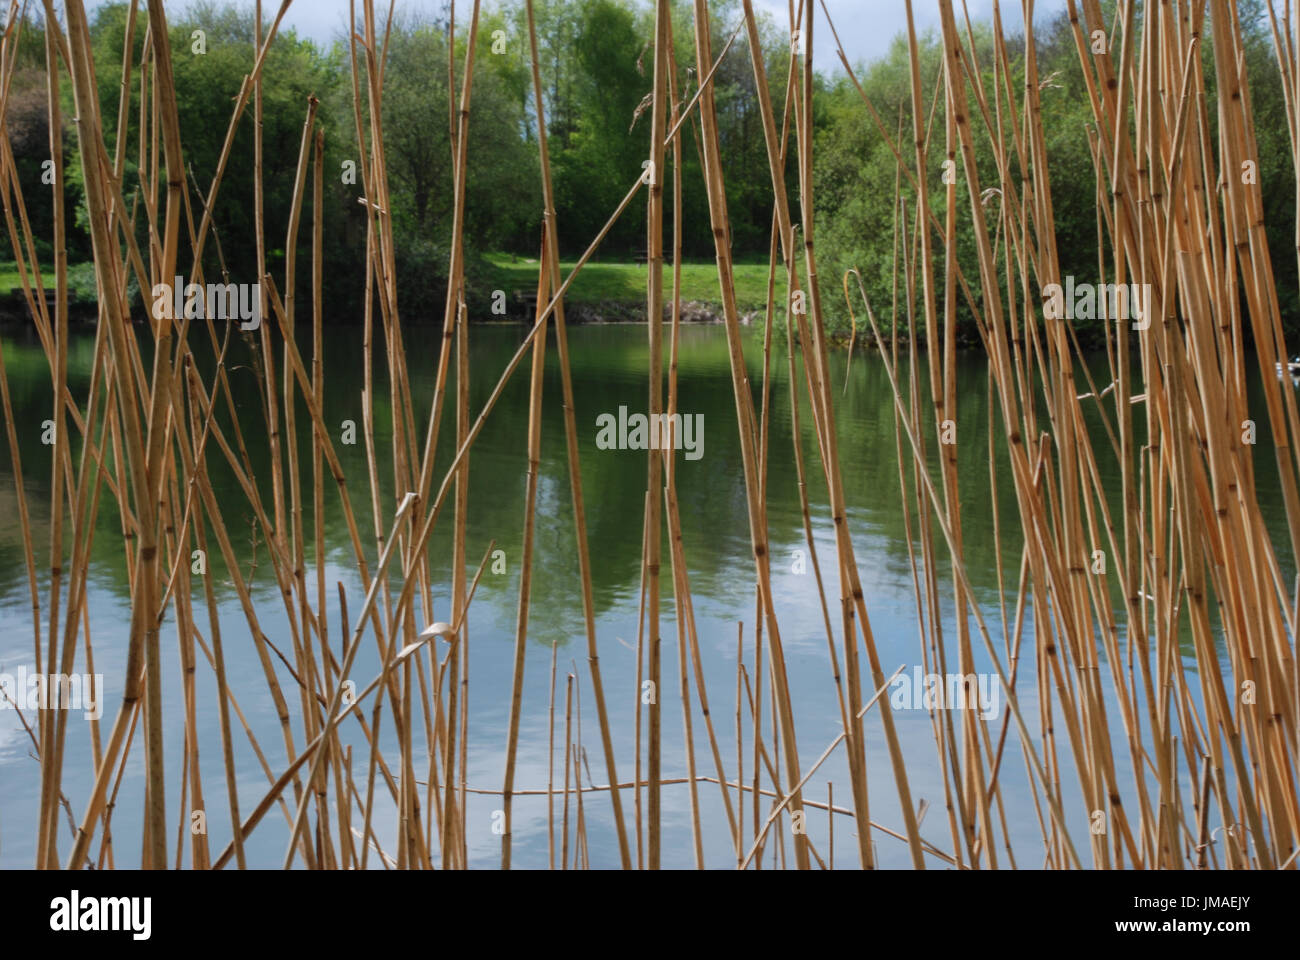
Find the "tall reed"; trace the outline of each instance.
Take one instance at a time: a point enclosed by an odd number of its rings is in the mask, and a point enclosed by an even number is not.
[[[163,2],[128,7],[116,124],[102,117],[85,3],[43,2],[46,94],[53,164],[53,236],[36,238],[10,143],[0,146],[0,196],[16,269],[52,382],[49,529],[34,521],[3,348],[0,397],[15,488],[37,672],[93,671],[90,564],[102,506],[118,512],[131,608],[120,703],[106,735],[91,724],[89,789],[69,798],[67,711],[20,717],[40,763],[35,866],[109,867],[135,859],[113,842],[118,793],[140,746],[146,772],[139,811],[142,867],[183,866],[189,816],[224,791],[231,835],[189,834],[192,868],[247,867],[268,813],[288,827],[284,867],[368,869],[463,869],[476,864],[470,797],[502,800],[501,867],[513,866],[518,797],[546,797],[549,867],[588,868],[603,840],[626,869],[665,865],[666,789],[687,788],[692,862],[709,866],[707,825],[725,821],[739,870],[789,865],[835,867],[835,816],[852,817],[858,864],[997,868],[1032,863],[1012,842],[1010,791],[1027,790],[1047,868],[1297,868],[1300,826],[1295,766],[1300,737],[1299,587],[1282,579],[1300,549],[1300,407],[1274,367],[1288,355],[1258,182],[1240,173],[1260,157],[1239,11],[1225,0],[1120,1],[1109,24],[1098,0],[1066,0],[1094,125],[1085,138],[1096,181],[1097,281],[1149,288],[1145,317],[1104,316],[1105,358],[1085,356],[1071,321],[1048,310],[1048,285],[1063,281],[1033,3],[1023,3],[1024,52],[1007,36],[998,3],[985,41],[951,0],[936,0],[943,63],[927,67],[911,0],[907,0],[907,98],[891,130],[854,72],[824,3],[789,3],[789,52],[769,62],[752,0],[720,51],[707,0],[691,0],[694,66],[674,49],[674,3],[654,0],[651,23],[646,162],[570,272],[563,272],[534,3],[524,2],[542,200],[536,310],[503,370],[471,370],[466,203],[479,149],[471,120],[481,4],[448,21],[448,125],[454,185],[442,328],[429,409],[417,411],[404,332],[383,122],[390,21],[368,0],[350,4],[348,70],[363,212],[361,474],[348,476],[326,408],[325,324],[336,319],[324,297],[325,138],[314,97],[306,103],[287,223],[270,224],[264,208],[263,69],[291,0],[266,25],[256,4],[255,52],[236,97],[211,184],[190,187]],[[573,282],[645,187],[648,416],[679,413],[686,127],[703,168],[736,419],[756,606],[735,641],[734,770],[717,740],[692,592],[673,444],[647,451],[634,697],[606,689],[579,451],[582,439],[564,306]],[[841,460],[843,403],[818,267],[815,43],[824,25],[872,128],[895,157],[890,305],[871,304],[857,269],[840,278],[855,333],[878,347],[845,375],[872,364],[889,382],[901,511],[915,601],[919,663],[964,677],[965,711],[929,710],[937,770],[905,746],[898,718],[881,701],[902,669],[883,662]],[[530,356],[521,548],[501,789],[471,784],[470,654],[470,610],[495,540],[472,578],[471,451],[524,357]],[[588,672],[607,782],[595,784],[582,730],[583,677],[565,674],[562,779],[555,776],[558,646],[551,651],[547,785],[516,784],[532,710],[524,695],[533,616],[545,405],[561,404]],[[809,552],[841,729],[805,767],[772,563],[774,352],[783,311],[800,532]],[[255,254],[264,324],[247,338],[264,438],[244,435],[231,378],[232,321],[140,314],[129,293],[226,265],[217,228],[224,173],[251,102]],[[723,148],[712,80],[744,30],[773,194],[760,390],[737,308]],[[71,388],[63,123],[75,131],[93,249],[98,321],[85,393]],[[1294,163],[1300,172],[1300,10],[1268,8]],[[958,404],[959,325],[970,323],[987,367],[987,424],[972,424]],[[174,623],[181,682],[178,763],[165,752],[163,628]],[[987,495],[997,596],[973,584],[968,511]],[[812,777],[843,745],[851,807],[804,796]],[[24,20],[13,2],[0,45],[0,119],[5,118]],[[678,643],[677,682],[662,684],[665,534]],[[215,680],[221,763],[200,762],[203,671]],[[1284,543],[1271,539],[1256,484],[1259,469],[1276,469],[1286,523]],[[988,434],[986,490],[975,490],[959,469],[958,446],[982,427]],[[974,709],[973,673],[985,662],[996,676],[1008,714],[991,722]],[[245,515],[279,595],[257,595],[238,546]],[[284,756],[262,748],[244,708],[264,696],[280,728]],[[231,668],[241,613],[263,678],[246,690]],[[1275,463],[1255,460],[1249,391],[1261,394]],[[450,500],[450,569],[445,586],[429,546]],[[946,823],[921,833],[933,796],[913,796],[914,781],[940,785]],[[267,783],[250,794],[236,780],[246,740]],[[833,539],[838,613],[834,617],[817,548]],[[284,236],[283,292],[267,268],[267,236]],[[882,781],[897,794],[898,824],[871,815]],[[681,753],[663,740],[663,706],[682,709]],[[807,810],[827,811],[827,845],[819,850],[807,832]],[[624,707],[634,708],[632,757],[615,752]],[[358,692],[354,672],[372,642],[379,672]],[[561,396],[543,390],[552,327]],[[222,610],[219,588],[209,557],[223,565],[233,602]],[[335,516],[347,537],[330,555],[325,526]],[[493,386],[475,416],[470,374]],[[610,824],[582,796],[608,792]],[[696,767],[702,726],[713,770]],[[138,141],[127,141],[138,77]],[[1010,784],[1016,750],[1027,782]],[[219,499],[213,470],[233,480]]]

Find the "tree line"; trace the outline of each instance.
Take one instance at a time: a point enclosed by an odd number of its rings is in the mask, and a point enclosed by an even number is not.
[[[563,256],[585,250],[640,172],[648,151],[652,5],[644,0],[535,0],[539,64]],[[814,198],[821,283],[832,325],[847,325],[839,279],[850,267],[860,270],[877,315],[907,324],[903,281],[894,275],[896,218],[918,215],[905,181],[898,205],[899,168],[881,125],[911,162],[910,69],[906,39],[898,37],[884,58],[854,68],[879,124],[843,70],[814,78]],[[464,16],[451,32],[446,15],[426,17],[398,11],[387,31],[382,122],[398,268],[399,304],[404,321],[423,322],[441,318],[452,221],[452,75],[457,85],[469,35]],[[347,323],[361,316],[366,227],[355,124],[373,119],[354,110],[352,60],[342,24],[328,47],[284,29],[277,35],[263,70],[263,213],[268,271],[281,279],[296,165],[309,96],[319,99],[315,122],[325,131],[325,319]],[[538,256],[542,206],[528,26],[522,1],[485,3],[476,37],[465,211],[470,318],[488,316],[492,290],[482,253],[499,251]],[[193,216],[199,217],[222,150],[233,102],[256,57],[254,14],[246,6],[203,0],[168,15],[177,97]],[[1097,281],[1098,200],[1109,203],[1107,184],[1098,184],[1089,145],[1090,110],[1071,27],[1063,14],[1037,25],[1037,58],[1062,271]],[[1259,146],[1258,171],[1283,315],[1293,330],[1300,311],[1294,238],[1295,178],[1287,136],[1287,110],[1263,0],[1239,0]],[[743,29],[714,75],[733,256],[766,262],[773,228],[772,188],[749,51]],[[53,208],[45,173],[49,142],[43,25],[28,15],[5,123],[41,263],[50,264]],[[96,9],[91,32],[107,143],[125,138],[123,193],[127,204],[140,203],[159,172],[137,168],[144,18],[138,19],[132,42],[136,69],[119,133],[120,75],[129,5],[120,1]],[[217,241],[205,252],[205,275],[257,279],[252,110],[237,130],[213,219]],[[682,251],[686,258],[712,259],[713,245],[696,127],[683,132]],[[88,261],[90,245],[75,136],[64,133],[69,258]],[[785,103],[789,41],[786,27],[761,14],[760,37],[773,104]],[[678,97],[684,107],[698,87],[689,4],[676,4],[673,35]],[[633,202],[610,232],[599,256],[630,261],[645,248],[645,204]],[[713,0],[713,49],[721,50],[743,18],[739,0]],[[943,64],[938,36],[924,34],[920,46],[922,82],[933,91]],[[976,22],[972,35],[983,83],[994,84],[992,29]],[[946,147],[942,126],[931,130],[929,177],[939,186]],[[975,263],[968,216],[958,214],[957,263]],[[310,246],[303,234],[298,296],[308,295]],[[982,139],[977,153],[983,177],[995,182],[992,155]],[[1011,37],[1008,50],[1013,75],[1024,59],[1023,37]],[[794,162],[787,164],[787,190],[798,211],[799,189]],[[63,84],[64,123],[72,123],[71,85]],[[931,189],[933,212],[942,220],[944,192]],[[974,336],[964,302],[958,318]],[[455,71],[448,71],[448,43],[454,44]],[[308,190],[302,222],[313,216]]]

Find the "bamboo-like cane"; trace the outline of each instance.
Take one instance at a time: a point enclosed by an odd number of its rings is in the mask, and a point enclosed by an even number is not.
[[[530,385],[525,510],[520,563],[520,580],[506,758],[503,793],[504,829],[502,836],[502,870],[510,870],[511,858],[512,792],[521,713],[528,619],[531,594],[532,561],[542,422],[542,392],[545,358],[546,328],[544,318],[534,339]],[[543,241],[537,291],[538,311],[547,298],[550,275],[547,265],[547,247]]]
[[[1245,29],[1234,5],[1119,3],[1111,23],[1097,0],[1066,0],[1091,115],[1086,144],[1095,169],[1098,280],[1150,289],[1148,326],[1104,305],[1101,325],[1109,382],[1100,389],[1070,321],[1044,310],[1044,286],[1062,280],[1033,8],[1015,61],[996,5],[989,31],[941,0],[937,48],[943,53],[933,77],[907,4],[909,77],[897,129],[888,130],[834,37],[841,63],[895,162],[893,316],[888,346],[858,273],[850,269],[842,280],[856,338],[852,272],[890,390],[904,528],[925,670],[976,669],[977,637],[1009,712],[994,729],[973,709],[929,712],[952,849],[942,850],[919,835],[930,798],[911,803],[917,758],[903,753],[891,710],[880,714],[903,823],[894,829],[871,820],[864,715],[887,687],[848,526],[829,342],[817,280],[812,3],[788,4],[803,46],[790,51],[780,125],[772,103],[757,20],[747,1],[746,30],[774,197],[763,346],[761,407],[739,341],[719,124],[711,85],[731,40],[715,60],[707,4],[694,3],[696,75],[704,78],[684,108],[678,102],[670,3],[654,4],[654,87],[647,169],[563,278],[532,3],[526,4],[544,203],[537,313],[475,419],[470,418],[469,316],[465,304],[468,138],[479,6],[469,24],[458,86],[453,9],[448,31],[448,108],[456,200],[443,335],[425,443],[421,451],[397,300],[398,277],[383,127],[384,71],[392,18],[381,25],[370,0],[350,24],[354,124],[367,220],[362,400],[371,527],[380,562],[357,526],[352,490],[324,416],[323,140],[311,114],[303,130],[289,211],[283,302],[265,268],[262,71],[288,3],[266,29],[255,4],[254,60],[237,96],[211,185],[190,208],[165,13],[149,2],[139,66],[135,63],[136,2],[128,10],[112,151],[104,127],[83,0],[69,0],[66,29],[42,2],[50,149],[55,158],[53,264],[40,264],[19,170],[8,141],[0,145],[0,194],[24,300],[54,385],[49,530],[34,530],[5,365],[0,380],[32,609],[37,671],[94,670],[89,577],[104,496],[117,513],[131,613],[123,697],[107,737],[89,726],[93,777],[66,859],[57,842],[59,811],[71,809],[64,792],[66,710],[22,719],[40,764],[36,865],[115,867],[113,814],[142,817],[141,864],[184,864],[184,824],[205,803],[196,643],[216,679],[223,774],[234,835],[212,866],[245,865],[252,831],[278,806],[291,829],[285,865],[298,857],[310,868],[366,868],[372,846],[385,869],[467,866],[468,615],[483,564],[466,589],[470,452],[526,351],[532,351],[523,569],[504,790],[503,865],[510,865],[513,797],[546,794],[549,864],[556,860],[555,792],[515,784],[533,567],[546,333],[554,317],[589,666],[607,773],[606,786],[593,785],[576,663],[567,680],[560,869],[592,868],[585,792],[609,791],[623,867],[632,866],[621,790],[633,789],[638,866],[662,863],[663,787],[687,784],[696,865],[705,865],[704,825],[717,810],[698,785],[715,783],[734,836],[738,867],[786,866],[787,818],[826,808],[831,829],[825,862],[804,831],[794,830],[793,866],[834,868],[834,816],[853,816],[860,864],[877,865],[874,829],[905,843],[913,866],[1016,867],[1005,788],[1014,766],[1003,759],[1013,724],[1048,867],[1075,869],[1082,861],[1065,813],[1080,803],[1107,831],[1088,834],[1094,867],[1293,867],[1300,847],[1300,801],[1293,784],[1300,720],[1300,586],[1284,580],[1287,542],[1300,543],[1300,405],[1273,365],[1288,356],[1259,183],[1238,172],[1260,159]],[[673,147],[674,282],[666,415],[677,416],[683,206],[681,127],[701,108],[694,129],[707,187],[740,438],[756,592],[752,676],[738,635],[735,779],[724,770],[707,700],[670,451],[650,450],[641,557],[633,781],[617,778],[614,731],[605,715],[563,296],[643,185],[647,186],[649,414],[662,411],[664,158]],[[796,475],[805,541],[813,561],[853,796],[851,809],[800,796],[817,767],[800,768],[766,531],[778,256],[786,272],[787,358]],[[223,337],[206,317],[211,356],[199,356],[188,317],[152,316],[133,333],[127,284],[172,283],[189,249],[191,282],[202,285],[208,239],[229,283],[218,233],[220,184],[250,101],[255,126],[253,187],[258,275],[268,325],[248,339],[267,446],[244,435]],[[986,358],[988,478],[997,601],[980,601],[961,514],[972,491],[962,486],[947,423],[967,437],[956,348],[962,308]],[[70,378],[61,96],[69,78],[100,301],[88,390],[76,397]],[[287,756],[276,774],[239,705],[210,541],[247,624]],[[677,623],[687,777],[664,777],[659,684],[662,526],[667,524]],[[326,469],[334,483],[365,600],[352,621],[340,585],[341,644],[331,649],[325,581]],[[825,598],[801,445],[805,422],[815,439],[836,537],[842,649]],[[1244,430],[1257,363],[1286,529],[1275,544]],[[1300,11],[1268,9],[1294,159],[1300,157]],[[312,175],[312,357],[295,343],[297,230]],[[180,685],[180,764],[165,778],[161,632],[175,622]],[[435,578],[428,547],[447,498],[454,497],[449,615],[455,626],[433,622]],[[380,665],[370,715],[344,696],[359,648],[373,628]],[[253,808],[240,808],[232,711],[268,781]],[[5,117],[24,22],[9,2],[0,43],[0,119]],[[270,569],[289,638],[267,637],[254,572]],[[116,810],[139,727],[146,776],[138,809]],[[339,728],[353,715],[369,751],[363,797]],[[434,461],[455,349],[455,454]],[[695,771],[693,677],[716,769],[711,777]],[[648,630],[649,676],[654,683],[647,778],[642,772],[641,693]],[[795,132],[800,208],[797,222],[785,194],[789,128]],[[251,566],[238,550],[233,511],[245,508],[256,544]],[[310,486],[299,471],[298,412],[306,406],[312,462]],[[388,382],[391,423],[377,422],[374,363]],[[49,543],[48,600],[38,587],[36,540]],[[191,833],[189,866],[209,866],[208,837]],[[395,847],[380,848],[376,820],[392,809]],[[753,760],[746,772],[742,687],[751,711]],[[306,513],[311,513],[316,589],[307,586]],[[858,631],[876,695],[863,705]],[[191,592],[199,575],[209,624],[201,631]],[[549,750],[554,753],[556,647],[552,649]],[[1028,684],[1037,698],[1039,726],[1020,707]],[[445,660],[424,647],[437,635],[452,639]],[[945,153],[953,176],[937,184],[933,167]],[[391,455],[395,512],[379,455]],[[123,185],[129,146],[139,182]],[[163,800],[172,792],[181,804],[169,824]],[[229,501],[213,470],[234,478]],[[427,758],[428,776],[416,781],[414,764]]]

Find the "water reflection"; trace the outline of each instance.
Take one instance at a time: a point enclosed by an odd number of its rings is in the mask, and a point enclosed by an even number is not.
[[[681,330],[679,410],[702,418],[704,456],[678,460],[677,477],[684,547],[710,702],[724,756],[734,758],[735,668],[741,620],[747,668],[753,674],[754,578],[736,413],[725,337],[718,326],[692,326]],[[599,416],[646,409],[648,346],[645,326],[607,325],[571,329],[569,338],[600,650],[621,781],[632,777],[637,625],[646,453],[597,447]],[[525,362],[507,387],[472,450],[467,555],[473,569],[491,540],[506,554],[505,573],[485,575],[470,613],[470,788],[499,789],[503,771],[525,490],[528,376]],[[848,371],[843,354],[831,357],[845,497],[873,632],[886,674],[920,663],[911,563],[902,508],[892,397],[880,359],[858,353]],[[567,671],[580,678],[581,736],[595,783],[608,783],[590,694],[557,359],[552,341],[547,356],[533,585],[517,785],[543,788],[547,782],[549,673],[552,643],[558,649],[560,703]],[[840,731],[821,612],[804,537],[792,448],[793,421],[786,359],[778,348],[772,356],[768,519],[776,603],[788,660],[801,760],[806,767]],[[1013,596],[1022,543],[1004,447],[996,434],[990,457],[988,372],[980,357],[962,356],[958,375],[957,454],[968,575],[990,626],[1001,630],[998,548]],[[39,571],[48,572],[49,448],[41,444],[40,423],[51,408],[51,378],[38,342],[22,331],[6,331],[4,347]],[[108,719],[120,700],[129,614],[121,523],[105,490],[92,545],[88,601],[96,671],[105,674]],[[265,681],[227,569],[209,545],[232,688],[277,777],[285,756]],[[40,779],[29,741],[12,710],[0,712],[0,867],[32,863]],[[0,670],[33,662],[31,612],[9,450],[0,445]],[[253,536],[252,513],[224,459],[210,447],[208,469],[263,630],[282,651],[290,648],[289,628],[264,546]],[[345,419],[361,424],[364,376],[359,329],[335,328],[325,336],[325,420],[340,430]],[[271,463],[255,370],[245,342],[234,339],[228,366],[240,425],[259,489],[269,512]],[[344,583],[354,614],[362,595],[340,499],[326,482],[325,531],[329,642],[338,652],[342,633],[336,582]],[[200,765],[209,799],[208,821],[215,844],[229,837],[213,672],[200,664],[198,681]],[[800,433],[815,533],[834,624],[838,593],[833,533],[806,393],[799,389]],[[1011,838],[1023,865],[1041,863],[1041,841],[1019,749],[1007,749],[1001,781]],[[897,713],[914,799],[942,800],[943,782],[927,713],[916,710]],[[524,332],[509,326],[475,328],[470,349],[472,418],[482,408]],[[178,817],[184,702],[170,618],[164,631],[168,816]],[[665,777],[685,771],[674,609],[663,605]],[[119,864],[133,864],[139,845],[144,760],[136,743],[119,792],[113,834]],[[412,328],[404,333],[419,437],[431,406],[440,340],[432,329]],[[898,825],[897,799],[879,721],[868,715],[868,752],[872,819]],[[523,797],[515,805],[515,862],[523,867],[546,864],[546,798]],[[385,530],[394,505],[390,388],[377,368],[374,387],[375,431]],[[664,787],[664,865],[693,866],[688,792]],[[473,864],[495,866],[501,840],[490,830],[497,797],[469,794],[469,849]],[[364,443],[359,429],[355,445],[336,444],[361,530],[373,530]],[[91,746],[78,721],[70,729],[63,787],[79,815],[90,786]],[[701,784],[706,855],[713,866],[735,864],[716,786]],[[593,865],[618,863],[607,795],[593,792],[584,798]],[[1258,493],[1266,519],[1276,531],[1284,521],[1269,436],[1261,430],[1257,452]],[[429,548],[435,572],[436,616],[446,614],[450,579],[451,512],[447,510]],[[249,810],[266,790],[266,775],[245,737],[236,738],[240,800]],[[248,847],[250,865],[276,866],[283,858],[287,824],[268,816]],[[94,331],[79,333],[69,350],[68,385],[77,398],[88,390]],[[819,771],[809,795],[816,800],[834,780],[837,806],[851,802],[843,759],[837,752]],[[1037,716],[1030,622],[1018,684],[1025,717]],[[435,488],[454,453],[454,411],[449,407],[440,433]],[[306,494],[310,497],[310,418],[300,401],[298,438]],[[761,404],[762,343],[749,336],[746,355],[756,408]],[[387,792],[380,789],[376,832],[387,846],[395,834]],[[836,862],[857,863],[850,819],[841,818]],[[877,834],[880,862],[907,865],[905,846]],[[353,674],[363,684],[379,669],[373,645],[365,646]],[[812,815],[808,833],[824,858],[829,840],[824,813]],[[1120,516],[1114,464],[1099,442],[1099,466]],[[694,724],[700,771],[713,773],[703,723]],[[367,752],[355,727],[348,727],[361,777]],[[938,816],[923,831],[940,846],[950,845]],[[311,511],[307,510],[308,585],[314,596]],[[195,611],[201,633],[208,626],[201,585],[196,584]],[[1264,416],[1258,376],[1252,374],[1251,408]],[[1108,382],[1103,356],[1091,363],[1099,384]],[[211,357],[204,332],[195,347],[200,358]],[[664,596],[673,591],[665,548]],[[995,536],[990,483],[1002,525]],[[1292,559],[1282,553],[1283,574],[1294,576]],[[752,756],[745,713],[746,765]],[[372,564],[378,551],[362,533]],[[294,680],[277,664],[286,691]]]

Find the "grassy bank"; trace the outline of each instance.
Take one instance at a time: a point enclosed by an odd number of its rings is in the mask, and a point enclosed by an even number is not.
[[[578,305],[614,302],[645,306],[648,265],[629,262],[593,260],[585,266],[570,288],[567,300]],[[507,253],[485,254],[488,269],[484,281],[487,289],[503,289],[512,302],[516,291],[534,292],[536,288],[538,264],[536,258],[526,258]],[[682,270],[682,299],[715,304],[720,303],[717,267],[713,260],[683,264]],[[743,311],[762,307],[766,301],[768,265],[764,263],[736,263],[735,278],[737,305]],[[666,265],[664,271],[664,290],[671,290],[672,265]],[[561,261],[562,275],[566,276],[572,271],[575,259]]]
[[[96,296],[93,262],[87,261],[83,263],[70,264],[68,268],[68,281],[70,294],[73,301],[95,302]],[[0,298],[9,297],[12,290],[20,290],[23,284],[15,260],[0,261]],[[54,289],[54,279],[52,271],[42,277],[47,289]]]

